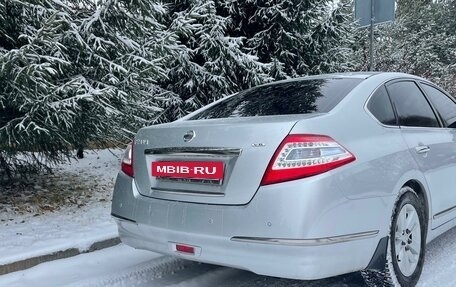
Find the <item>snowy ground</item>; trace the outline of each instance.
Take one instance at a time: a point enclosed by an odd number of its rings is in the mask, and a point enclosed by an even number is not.
[[[86,159],[59,166],[54,174],[43,177],[31,188],[38,193],[27,191],[11,200],[11,192],[0,195],[0,265],[66,248],[76,247],[83,250],[95,241],[116,236],[117,230],[110,217],[110,202],[114,178],[118,170],[121,151],[110,152],[106,150],[87,153]],[[44,263],[29,269],[0,276],[0,287],[61,286],[167,286],[194,287],[214,286],[227,287],[286,287],[318,287],[322,286],[345,287],[356,287],[364,286],[358,273],[321,280],[304,282],[256,275],[250,272],[229,268],[186,261],[146,251],[139,251],[123,245],[65,259]],[[418,286],[425,287],[437,286],[442,287],[456,287],[456,228],[437,239],[428,246],[426,261],[421,279]]]
[[[0,192],[0,265],[9,263],[74,247],[83,250],[89,247],[93,242],[117,236],[117,229],[110,217],[110,205],[114,180],[119,168],[119,158],[121,151],[98,150],[86,152],[86,158],[79,160],[72,160],[68,163],[60,165],[56,168],[53,174],[42,175],[31,181],[35,184],[20,185]]]
[[[66,259],[45,263],[25,271],[0,276],[0,286],[19,287],[33,286],[37,287],[52,286],[91,286],[95,287],[104,286],[150,286],[211,287],[228,287],[232,286],[241,287],[253,286],[264,287],[306,286],[310,287],[331,286],[361,286],[358,274],[334,278],[322,281],[305,282],[261,276],[246,271],[206,264],[200,264],[167,256],[160,256],[151,252],[134,250],[124,245],[120,245],[115,247]]]

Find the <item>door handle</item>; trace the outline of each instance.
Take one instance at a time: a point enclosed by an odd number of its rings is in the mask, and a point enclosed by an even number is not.
[[[416,147],[415,146],[416,153],[421,154],[422,154],[426,153],[430,151],[430,147],[428,146],[421,145]]]

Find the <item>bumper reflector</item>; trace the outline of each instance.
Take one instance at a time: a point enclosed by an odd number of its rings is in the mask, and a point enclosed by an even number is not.
[[[190,254],[194,255],[195,253],[195,248],[191,246],[179,244],[176,244],[175,248],[177,252],[186,253],[186,254]]]

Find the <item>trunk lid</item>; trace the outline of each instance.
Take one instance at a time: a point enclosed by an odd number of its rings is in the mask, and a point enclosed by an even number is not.
[[[307,118],[318,116],[320,114],[306,114],[302,115],[292,115],[202,120],[178,121],[172,123],[148,127],[140,130],[136,137],[134,149],[134,158],[135,180],[139,191],[142,195],[159,199],[210,204],[242,205],[248,203],[253,197],[258,189],[264,173],[273,154],[284,138],[298,121]],[[152,168],[153,164],[169,162],[192,166],[204,163],[211,165],[223,165],[223,176],[221,180],[214,177],[210,179],[192,178],[171,178],[152,176]],[[195,137],[186,143],[183,136],[190,131],[194,131]]]

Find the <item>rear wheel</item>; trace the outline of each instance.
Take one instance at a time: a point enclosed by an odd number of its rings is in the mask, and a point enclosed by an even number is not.
[[[389,240],[387,250],[386,264],[383,270],[363,270],[362,274],[368,286],[395,286],[408,287],[415,286],[421,274],[424,262],[426,228],[427,228],[424,209],[423,205],[416,193],[412,188],[406,186],[401,189],[400,196],[395,206],[390,227]]]

